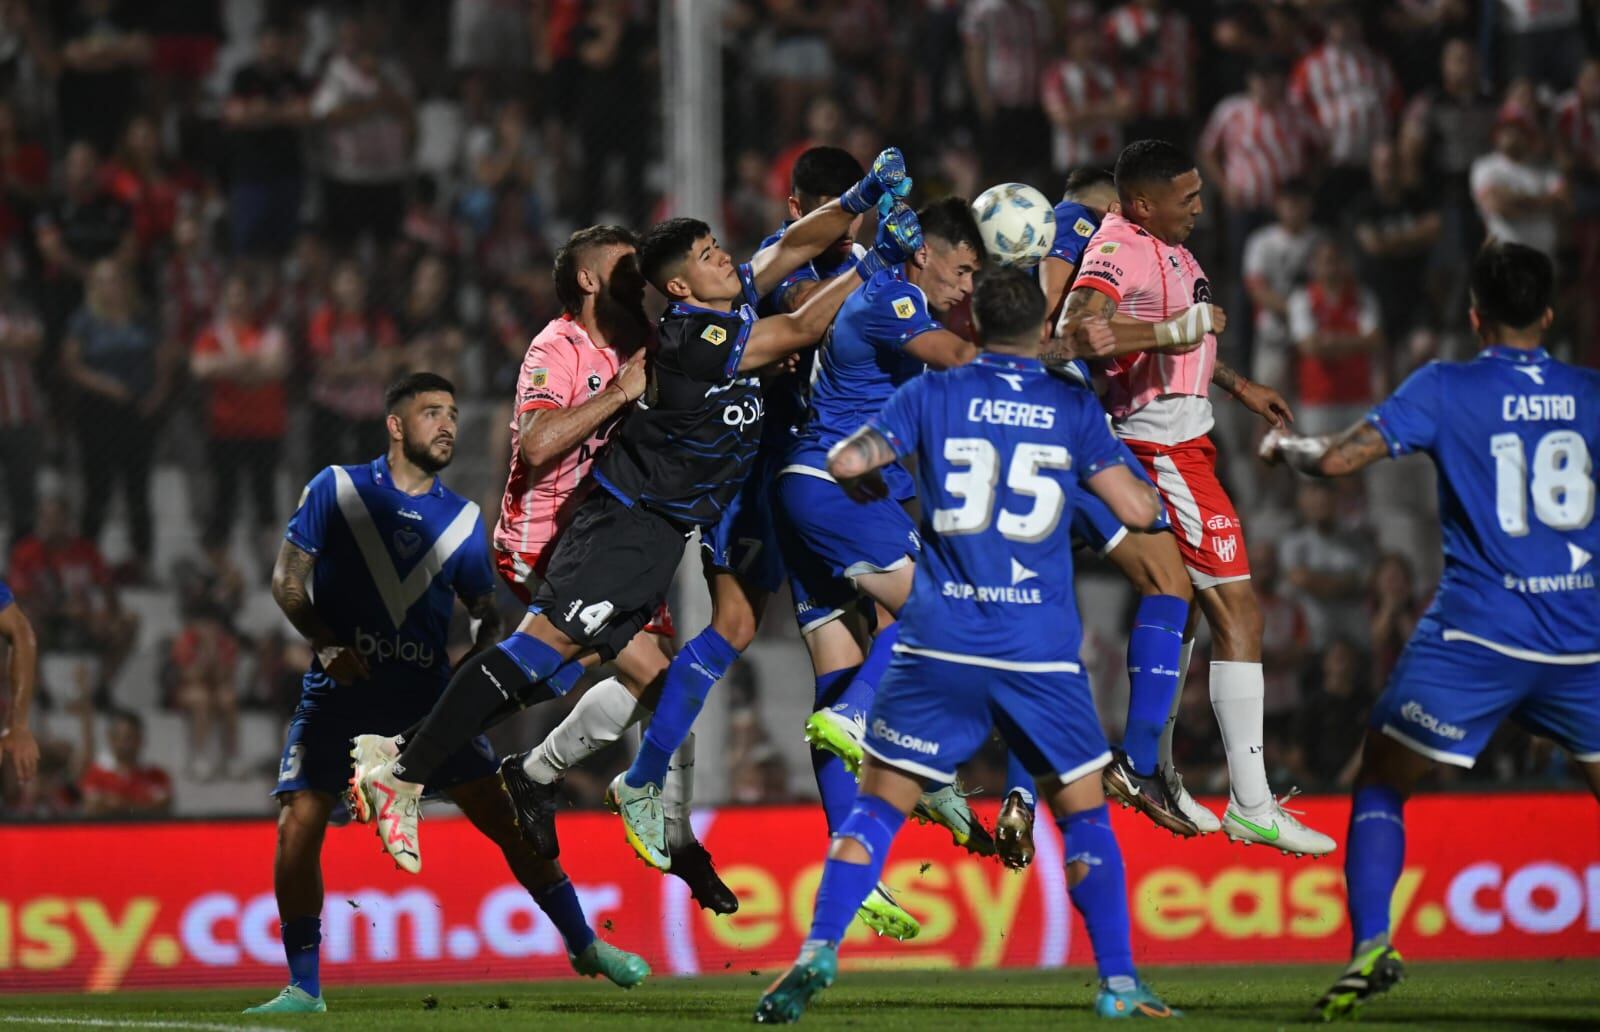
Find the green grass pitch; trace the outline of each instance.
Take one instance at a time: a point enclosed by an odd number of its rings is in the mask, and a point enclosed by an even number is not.
[[[395,987],[326,986],[327,1015],[244,1017],[237,1012],[272,995],[259,990],[133,991],[101,996],[0,996],[0,1027],[73,1029],[117,1027],[206,1031],[247,1028],[354,1030],[456,1029],[486,1032],[501,1028],[683,1030],[748,1027],[757,997],[777,972],[765,971],[691,980],[658,979],[628,993],[588,980],[516,984]],[[1088,1008],[1093,997],[1092,971],[1072,969],[1058,972],[985,973],[845,971],[836,986],[817,999],[802,1025],[815,1029],[1039,1029],[1096,1023]],[[1413,965],[1404,984],[1363,1010],[1360,1027],[1367,1029],[1592,1029],[1600,1027],[1600,960]],[[1309,1005],[1337,973],[1329,966],[1154,968],[1145,973],[1149,981],[1170,1003],[1189,1012],[1186,1028],[1243,1030],[1307,1026]]]

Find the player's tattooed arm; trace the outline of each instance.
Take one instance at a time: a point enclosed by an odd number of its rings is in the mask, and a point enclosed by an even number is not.
[[[1312,476],[1325,477],[1345,476],[1390,456],[1388,443],[1372,423],[1362,420],[1336,435],[1305,436],[1279,430],[1270,431],[1260,444],[1259,455],[1268,464],[1283,462],[1299,472]]]
[[[881,433],[869,426],[864,426],[831,449],[828,458],[828,472],[853,499],[864,501],[887,497],[887,488],[878,470],[896,459],[894,450]]]
[[[304,636],[318,656],[326,673],[340,684],[364,678],[368,672],[365,662],[357,651],[340,642],[315,609],[310,596],[309,583],[317,557],[286,540],[282,544],[273,568],[271,589],[274,600],[291,624]]]
[[[477,598],[463,601],[468,612],[473,630],[473,645],[469,657],[495,645],[504,637],[504,621],[499,609],[495,602],[495,595],[491,592]]]
[[[519,418],[519,452],[530,468],[537,470],[566,456],[595,434],[599,429],[642,396],[647,386],[646,353],[642,348],[623,363],[614,379],[601,391],[580,404],[564,408],[537,408],[523,412]]]
[[[1212,384],[1229,393],[1248,409],[1259,415],[1275,428],[1284,429],[1293,422],[1293,415],[1285,399],[1275,390],[1262,384],[1251,381],[1218,359],[1215,363],[1211,380]]]

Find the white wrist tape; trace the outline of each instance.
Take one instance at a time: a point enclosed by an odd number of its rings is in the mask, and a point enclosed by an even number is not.
[[[1213,330],[1212,307],[1207,303],[1200,303],[1191,306],[1179,315],[1154,325],[1158,343],[1162,346],[1189,345],[1197,343]]]

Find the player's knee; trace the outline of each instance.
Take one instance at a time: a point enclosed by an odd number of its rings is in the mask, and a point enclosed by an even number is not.
[[[712,626],[725,641],[737,651],[742,652],[748,648],[755,638],[757,627],[757,620],[754,612],[746,606],[738,605],[718,606],[712,620]]]
[[[864,843],[852,836],[838,835],[833,839],[828,852],[829,859],[836,860],[847,863],[862,864],[869,863],[871,858],[868,849]]]
[[[1157,554],[1145,558],[1139,565],[1139,574],[1135,580],[1135,588],[1142,596],[1164,595],[1178,598],[1188,603],[1193,603],[1194,593],[1192,583],[1181,561],[1170,563]]]
[[[328,818],[327,807],[310,791],[299,791],[281,795],[278,828],[278,853],[286,859],[301,858],[308,854],[315,855],[320,849]]]
[[[1264,623],[1263,616],[1249,581],[1234,582],[1243,586],[1241,590],[1233,590],[1219,597],[1220,604],[1209,607],[1208,616],[1215,644],[1214,652],[1220,657],[1243,661],[1258,658]]]

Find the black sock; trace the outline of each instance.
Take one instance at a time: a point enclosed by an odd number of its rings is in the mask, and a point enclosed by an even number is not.
[[[448,757],[482,731],[490,718],[501,719],[518,708],[518,700],[532,701],[534,686],[517,662],[500,649],[491,647],[469,661],[458,670],[429,714],[415,731],[406,733],[404,748],[395,767],[395,774],[414,784],[426,784]]]
[[[553,697],[553,693],[541,692],[542,685],[530,685],[517,695],[517,700],[506,700],[483,720],[478,733],[485,733],[502,722],[523,709]],[[407,745],[420,730],[426,721],[426,717],[415,722],[395,738],[397,747],[403,751]]]

